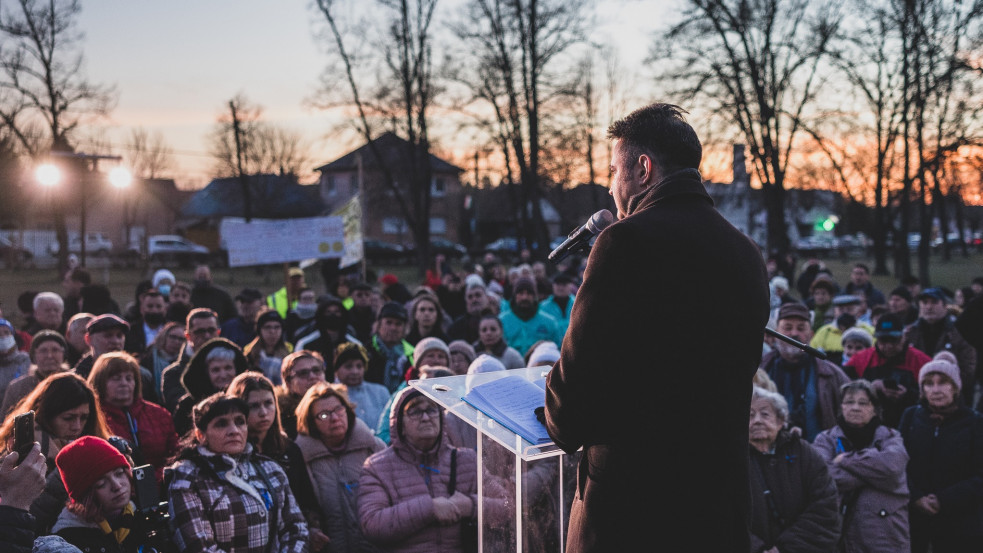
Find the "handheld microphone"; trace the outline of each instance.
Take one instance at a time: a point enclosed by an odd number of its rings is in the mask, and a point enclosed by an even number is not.
[[[610,211],[606,209],[602,209],[594,214],[585,224],[571,232],[566,240],[562,243],[548,255],[548,260],[554,262],[558,262],[577,250],[587,245],[591,239],[598,234],[608,226],[614,222],[614,217]]]

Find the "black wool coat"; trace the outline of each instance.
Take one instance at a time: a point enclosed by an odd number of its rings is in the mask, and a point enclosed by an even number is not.
[[[748,428],[751,381],[761,357],[763,333],[769,310],[767,275],[759,248],[716,212],[696,169],[677,172],[632,198],[628,216],[601,232],[591,252],[558,361],[548,377],[546,402],[547,428],[554,441],[568,453],[583,447],[567,540],[567,552],[636,550],[641,543],[673,552],[747,552],[749,547]]]

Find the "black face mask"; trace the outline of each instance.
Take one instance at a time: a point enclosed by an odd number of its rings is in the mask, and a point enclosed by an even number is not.
[[[161,313],[149,313],[144,316],[144,320],[149,326],[153,327],[157,327],[161,325],[165,322],[165,314]]]
[[[321,326],[328,330],[337,332],[342,330],[344,327],[344,321],[342,315],[332,314],[322,315],[321,322]]]

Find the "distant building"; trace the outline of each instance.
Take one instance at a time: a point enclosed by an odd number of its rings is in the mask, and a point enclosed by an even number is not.
[[[320,174],[318,185],[320,197],[329,212],[342,206],[361,190],[361,203],[363,218],[363,236],[408,246],[414,243],[413,236],[386,181],[383,166],[373,152],[373,148],[366,144],[316,169]],[[456,242],[460,242],[460,231],[464,209],[464,195],[459,176],[464,170],[430,153],[429,157],[432,173],[431,188],[430,235]],[[409,143],[393,133],[385,133],[374,139],[374,143],[396,181],[398,187],[405,189],[409,164],[407,158]]]

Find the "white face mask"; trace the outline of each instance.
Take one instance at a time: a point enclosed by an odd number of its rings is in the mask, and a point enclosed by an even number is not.
[[[8,335],[0,338],[0,352],[6,352],[17,346],[16,345],[16,338],[12,335]]]

